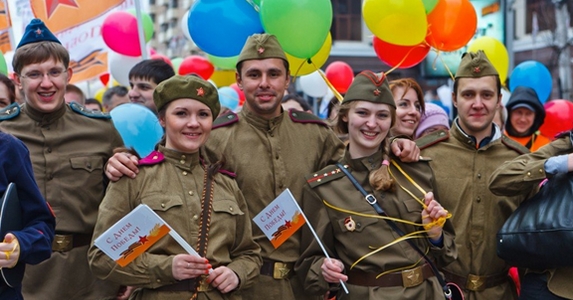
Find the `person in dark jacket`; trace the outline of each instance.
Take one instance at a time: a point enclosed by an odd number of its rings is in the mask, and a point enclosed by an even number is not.
[[[541,135],[538,131],[545,119],[545,110],[534,89],[523,86],[518,86],[511,95],[506,105],[508,113],[508,118],[505,127],[505,134],[512,139],[516,141],[532,151],[532,152],[549,143],[550,139]]]

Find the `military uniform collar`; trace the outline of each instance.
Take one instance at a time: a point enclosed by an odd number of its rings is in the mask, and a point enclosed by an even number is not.
[[[351,158],[348,150],[348,146],[347,146],[344,158],[350,168],[355,171],[372,171],[379,168],[381,164],[383,156],[382,155],[382,151],[378,151],[371,156],[354,159]]]
[[[257,128],[268,131],[273,129],[284,119],[285,111],[281,109],[281,114],[278,116],[271,119],[266,119],[259,116],[254,113],[255,112],[250,111],[246,105],[244,105],[240,113],[241,117],[245,119],[251,124]]]
[[[49,113],[45,113],[35,109],[31,106],[26,103],[22,106],[22,111],[28,115],[33,120],[40,123],[40,126],[50,124],[64,115],[67,109],[67,103],[62,105],[54,111]]]
[[[158,150],[164,154],[166,160],[175,165],[179,168],[189,171],[199,164],[200,160],[199,151],[194,153],[184,153],[173,149],[169,149],[162,145],[159,145]]]
[[[475,149],[481,148],[501,138],[501,131],[494,122],[492,124],[491,135],[485,138],[480,142],[479,147],[476,147],[477,142],[475,137],[468,134],[464,132],[462,128],[459,125],[459,117],[454,120],[450,132],[451,136],[465,144],[470,145]]]

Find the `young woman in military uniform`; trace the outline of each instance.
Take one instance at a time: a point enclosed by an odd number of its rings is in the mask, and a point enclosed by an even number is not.
[[[94,234],[95,239],[139,204],[146,204],[160,216],[192,246],[198,245],[197,250],[202,257],[188,255],[172,237],[164,237],[126,267],[122,268],[92,244],[89,253],[90,265],[96,276],[137,288],[131,299],[189,299],[196,295],[198,299],[241,299],[240,295],[233,292],[250,286],[262,263],[259,246],[254,242],[251,232],[251,223],[244,198],[235,181],[225,172],[217,169],[220,163],[211,165],[203,160],[202,147],[210,134],[212,123],[220,109],[217,92],[211,84],[195,76],[174,76],[158,85],[154,92],[154,101],[158,109],[160,122],[165,129],[165,137],[154,152],[139,161],[140,171],[135,179],[125,177],[111,184],[101,205]],[[209,177],[212,181],[212,189],[206,188]]]
[[[377,205],[389,216],[397,219],[393,223],[403,234],[416,236],[410,240],[441,267],[456,258],[453,229],[447,220],[448,213],[437,201],[432,171],[427,162],[403,163],[388,151],[390,142],[388,134],[396,119],[395,104],[385,76],[366,71],[357,75],[343,100],[338,117],[337,128],[349,134],[349,144],[344,157],[338,165],[331,166],[307,177],[307,184],[303,196],[303,208],[332,259],[326,259],[318,243],[307,229],[304,233],[302,241],[303,253],[295,267],[308,293],[321,294],[339,287],[339,280],[345,282],[349,291],[348,295],[339,290],[337,299],[444,299],[444,293],[437,278],[424,258],[406,241],[399,241],[402,235],[377,213],[377,208],[370,204],[340,167],[347,169],[365,191],[377,198]]]

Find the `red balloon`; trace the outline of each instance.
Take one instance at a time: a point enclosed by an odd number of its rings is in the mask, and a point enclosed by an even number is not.
[[[110,79],[110,74],[108,72],[104,72],[99,75],[99,78],[101,82],[104,86],[104,87],[107,86],[108,83]]]
[[[205,80],[208,80],[213,74],[215,70],[214,66],[212,64],[208,59],[201,56],[196,55],[192,55],[187,57],[182,61],[178,71],[180,75],[184,75],[195,74],[199,76]]]
[[[243,105],[245,100],[245,96],[244,92],[240,89],[237,83],[234,83],[229,86],[236,91],[238,93],[239,97],[239,106],[241,106]]]
[[[326,77],[337,91],[342,94],[346,93],[354,78],[354,73],[351,67],[347,63],[340,61],[335,61],[328,65],[325,71],[325,75]]]
[[[411,46],[402,46],[388,43],[375,36],[373,38],[373,46],[376,53],[380,60],[391,67],[396,67],[403,69],[412,67],[420,63],[428,54],[431,48],[425,41],[417,45]]]
[[[452,51],[457,50],[465,46],[475,34],[477,26],[477,15],[473,6],[469,0],[439,0],[434,9],[427,15],[428,27],[428,34],[425,40],[433,47],[442,51]]]
[[[173,66],[171,60],[166,56],[161,54],[155,53],[150,56],[150,60],[151,59],[163,60],[164,61],[171,66]]]
[[[557,100],[551,100],[544,104],[546,112],[546,116],[543,124],[540,128],[541,134],[553,140],[556,135],[561,132],[566,131],[573,129],[573,102],[566,100],[559,99]]]

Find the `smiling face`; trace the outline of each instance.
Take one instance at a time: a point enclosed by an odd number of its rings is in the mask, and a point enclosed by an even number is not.
[[[422,107],[417,95],[416,91],[410,88],[406,89],[407,88],[399,86],[394,88],[393,89],[393,94],[396,105],[396,123],[392,129],[393,135],[404,135],[412,137],[414,135],[415,131],[419,124],[421,116]]]
[[[179,99],[168,103],[163,113],[159,117],[161,125],[165,128],[166,148],[175,150],[186,153],[194,153],[198,151],[202,145],[204,145],[211,131],[213,120],[212,113],[209,107],[200,101],[192,99]]]
[[[347,124],[349,140],[349,153],[352,158],[358,158],[370,156],[379,150],[381,144],[387,136],[392,124],[392,108],[386,104],[376,103],[365,101],[353,101],[347,114],[340,116]]]
[[[518,134],[526,134],[530,129],[532,127],[535,120],[535,113],[529,109],[524,107],[520,107],[511,111],[510,116],[510,121],[513,128]]]
[[[128,93],[130,102],[143,105],[152,110],[155,114],[157,111],[155,104],[153,101],[153,94],[154,90],[157,86],[157,84],[151,80],[140,78],[130,78],[129,83],[131,88]]]
[[[20,73],[15,76],[15,82],[22,90],[24,94],[25,102],[32,107],[37,110],[44,113],[49,113],[54,111],[61,107],[65,103],[64,96],[66,91],[66,87],[72,75],[72,68],[65,68],[64,64],[53,59],[39,63],[30,64],[23,67]]]
[[[478,142],[484,138],[490,136],[491,132],[492,121],[501,102],[501,95],[497,92],[498,90],[495,76],[485,76],[477,78],[459,78],[458,84],[457,93],[453,94],[453,105],[457,108],[459,117],[459,124],[466,133],[476,138]]]
[[[246,100],[245,105],[256,114],[264,118],[270,119],[281,114],[281,101],[285,91],[288,87],[290,78],[288,71],[283,60],[278,58],[269,58],[260,60],[247,60],[242,62],[241,73],[236,75],[236,79],[239,86],[244,92]]]

